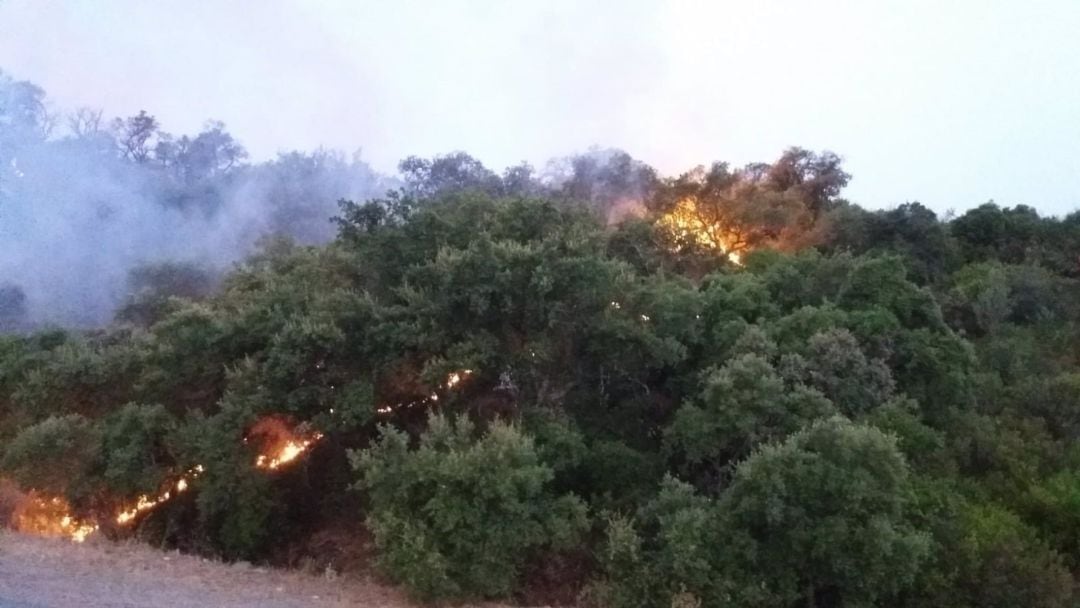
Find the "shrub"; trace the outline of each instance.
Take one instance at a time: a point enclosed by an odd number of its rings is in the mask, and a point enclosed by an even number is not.
[[[367,522],[375,537],[380,565],[388,575],[424,600],[506,596],[514,591],[520,570],[527,558],[545,549],[571,547],[586,526],[585,505],[572,495],[555,496],[549,487],[554,472],[540,460],[532,440],[513,426],[496,421],[485,434],[475,439],[474,426],[464,417],[453,420],[433,415],[417,449],[410,449],[407,435],[388,426],[381,427],[381,437],[370,449],[351,453],[353,465],[362,477],[356,487],[367,491],[370,507]]]
[[[102,440],[103,476],[112,491],[128,496],[144,493],[152,493],[159,489],[168,472],[167,466],[172,459],[166,444],[169,437],[176,429],[175,422],[162,405],[144,405],[132,403],[126,405],[106,418]]]
[[[92,422],[79,415],[68,415],[60,417],[53,416],[22,430],[7,446],[0,461],[0,468],[24,487],[54,494],[64,494],[77,498],[89,492],[89,475],[99,462],[100,432]]]
[[[901,591],[910,583],[928,552],[928,536],[910,526],[906,517],[907,497],[910,492],[909,470],[893,438],[872,427],[854,424],[840,416],[814,423],[781,443],[763,447],[739,465],[733,481],[718,503],[725,527],[747,539],[744,562],[755,579],[777,596],[794,603],[803,597],[807,605],[870,605]]]

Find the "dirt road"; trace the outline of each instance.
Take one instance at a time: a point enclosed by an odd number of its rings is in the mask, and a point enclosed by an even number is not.
[[[311,575],[239,564],[229,565],[174,553],[163,553],[141,545],[112,543],[99,539],[80,545],[0,531],[0,608],[206,608],[210,607],[231,608],[403,608],[412,606],[399,591],[367,581]]]

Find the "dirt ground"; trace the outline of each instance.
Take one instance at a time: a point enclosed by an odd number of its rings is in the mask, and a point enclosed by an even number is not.
[[[413,606],[400,591],[366,580],[329,575],[314,575],[298,572],[256,567],[246,564],[225,564],[176,553],[164,553],[143,545],[119,543],[93,537],[81,546],[62,540],[47,539],[0,531],[0,608],[101,608],[105,607],[204,608],[212,607],[231,608],[338,608],[401,608]]]

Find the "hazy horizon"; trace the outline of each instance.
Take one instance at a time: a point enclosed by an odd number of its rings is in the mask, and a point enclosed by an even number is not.
[[[43,87],[58,110],[91,105],[112,116],[152,112],[168,132],[195,132],[206,119],[221,119],[257,162],[289,149],[359,149],[376,170],[390,173],[401,157],[464,150],[497,169],[525,160],[537,164],[596,145],[621,148],[670,175],[718,159],[737,163],[774,159],[789,145],[832,150],[842,155],[853,178],[845,197],[876,209],[916,199],[938,211],[967,209],[991,199],[1003,205],[1026,204],[1059,216],[1080,206],[1080,79],[1065,77],[1080,72],[1080,4],[1066,0],[1023,3],[960,1],[945,5],[931,2],[705,3],[521,3],[475,2],[328,3],[223,1],[170,4],[115,0],[95,2],[0,0],[0,69]]]

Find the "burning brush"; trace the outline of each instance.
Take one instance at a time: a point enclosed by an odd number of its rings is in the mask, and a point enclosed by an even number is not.
[[[8,518],[9,525],[17,531],[40,536],[64,538],[80,543],[100,529],[99,519],[76,517],[69,502],[62,497],[41,495],[33,491],[21,492],[12,483],[0,481],[0,502],[10,503]],[[267,417],[256,423],[244,440],[254,439],[261,449],[253,464],[258,470],[277,471],[306,454],[324,435],[320,432],[308,430],[303,426],[292,428],[279,418]],[[196,465],[168,483],[155,495],[145,494],[138,497],[111,517],[112,523],[118,526],[129,526],[141,516],[152,511],[181,494],[185,493],[205,470],[202,465]]]
[[[316,443],[324,437],[322,433],[315,431],[306,432],[303,426],[292,429],[280,419],[273,417],[268,417],[261,420],[254,425],[249,434],[249,438],[255,438],[262,447],[261,453],[256,457],[255,464],[257,468],[271,471],[279,469],[303,455]]]

